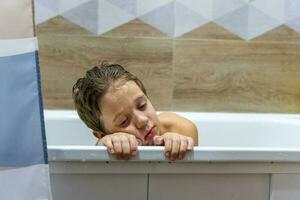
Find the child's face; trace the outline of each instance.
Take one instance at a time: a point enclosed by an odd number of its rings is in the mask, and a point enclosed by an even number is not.
[[[137,139],[140,145],[153,145],[153,137],[159,134],[159,127],[158,118],[156,112],[148,98],[146,96],[134,81],[117,81],[110,87],[99,103],[102,109],[102,113],[101,120],[109,134],[119,132],[123,132],[128,133],[134,135]]]

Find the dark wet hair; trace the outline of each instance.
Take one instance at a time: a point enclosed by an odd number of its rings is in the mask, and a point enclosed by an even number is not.
[[[94,66],[93,68],[87,71],[85,77],[79,78],[73,87],[72,92],[72,96],[74,101],[75,107],[79,116],[87,126],[93,130],[102,132],[106,134],[108,133],[100,119],[100,117],[102,114],[100,105],[98,103],[105,94],[111,85],[115,82],[120,80],[129,81],[134,81],[144,93],[146,95],[146,91],[144,86],[142,82],[135,76],[126,70],[121,65],[117,64],[111,64],[104,62],[99,65]]]

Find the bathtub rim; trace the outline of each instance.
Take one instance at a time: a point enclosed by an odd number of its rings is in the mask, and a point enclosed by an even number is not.
[[[165,112],[172,112],[183,115],[194,116],[197,114],[201,114],[204,117],[209,117],[213,115],[215,115],[222,118],[222,119],[229,116],[234,116],[238,115],[247,116],[254,117],[252,116],[265,117],[267,116],[273,118],[291,119],[295,119],[300,120],[300,112],[299,114],[293,113],[266,113],[246,112],[206,112],[198,111],[200,112],[186,111],[179,111],[173,110],[171,111],[157,111],[157,114]],[[69,109],[44,109],[44,117],[48,119],[79,119],[79,117],[76,111],[77,110]],[[61,115],[56,115],[59,114]]]
[[[196,146],[194,150],[188,153],[183,160],[178,160],[175,162],[272,162],[300,162],[300,149],[290,148],[256,148],[238,147],[200,147]],[[85,162],[89,161],[96,162],[163,162],[170,162],[164,155],[164,147],[158,146],[138,146],[139,151],[138,155],[133,157],[128,161],[119,160],[114,156],[109,154],[104,146],[90,146],[68,145],[62,146],[54,145],[52,146],[48,146],[48,160],[52,162],[63,161],[74,161]]]

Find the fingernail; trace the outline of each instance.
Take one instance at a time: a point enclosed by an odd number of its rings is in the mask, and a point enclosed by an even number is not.
[[[166,157],[170,157],[170,152],[168,151],[166,152],[165,153]]]
[[[114,154],[114,150],[113,149],[109,149],[109,152],[112,154]]]
[[[137,150],[133,150],[135,151],[132,151],[132,155],[137,155]]]

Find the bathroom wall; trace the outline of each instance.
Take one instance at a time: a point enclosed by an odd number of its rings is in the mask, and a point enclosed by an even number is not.
[[[71,94],[71,89],[76,80],[83,75],[86,70],[100,61],[106,60],[112,63],[122,64],[144,82],[153,103],[158,110],[225,112],[255,112],[300,113],[300,1],[282,0],[271,1],[267,0],[246,1],[242,0],[227,0],[225,5],[224,1],[212,0],[178,0],[148,1],[128,0],[124,1],[110,0],[47,1],[36,0],[36,14],[37,34],[39,43],[43,93],[45,107],[51,109],[59,108],[66,109],[73,109]]]

